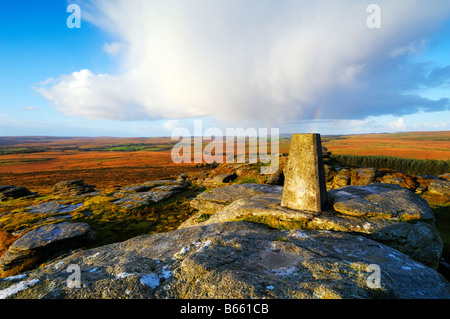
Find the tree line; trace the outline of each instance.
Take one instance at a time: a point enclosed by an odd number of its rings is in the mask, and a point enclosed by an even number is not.
[[[48,150],[43,148],[25,147],[19,147],[17,148],[0,148],[0,155],[7,155],[22,154],[35,153],[44,152]]]
[[[403,172],[408,174],[421,175],[441,175],[450,172],[450,161],[446,160],[434,160],[424,159],[426,160],[402,158],[387,156],[371,156],[349,155],[334,155],[333,153],[332,158],[340,164],[340,165],[350,167],[373,167],[379,169],[390,169]]]

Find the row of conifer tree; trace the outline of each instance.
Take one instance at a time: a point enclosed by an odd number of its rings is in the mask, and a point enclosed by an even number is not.
[[[440,175],[450,172],[450,160],[434,160],[424,159],[426,160],[413,159],[385,156],[370,156],[348,155],[332,155],[332,156],[341,166],[352,167],[373,167],[379,169],[390,169],[403,172],[407,174],[422,175]]]

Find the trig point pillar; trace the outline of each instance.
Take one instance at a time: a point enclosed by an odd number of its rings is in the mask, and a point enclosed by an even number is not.
[[[288,164],[284,173],[285,179],[282,197],[281,205],[288,208],[297,210],[317,212],[321,212],[325,207],[327,200],[327,192],[322,154],[322,150],[320,134],[293,134],[289,154]]]

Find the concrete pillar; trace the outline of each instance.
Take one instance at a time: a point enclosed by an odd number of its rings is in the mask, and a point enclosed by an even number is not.
[[[282,197],[281,205],[288,208],[302,211],[321,212],[325,207],[327,200],[327,192],[324,169],[320,134],[293,134],[290,149],[288,162],[284,174],[285,179]]]

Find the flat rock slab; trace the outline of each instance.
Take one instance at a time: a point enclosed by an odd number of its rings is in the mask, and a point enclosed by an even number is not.
[[[222,209],[226,206],[237,200],[244,198],[248,198],[260,195],[267,195],[271,194],[280,197],[282,194],[283,187],[274,185],[250,184],[241,184],[229,185],[224,187],[218,188],[199,194],[196,198],[191,201],[191,206],[205,213],[212,214]]]
[[[46,246],[51,243],[67,239],[74,238],[82,236],[91,231],[89,225],[85,223],[76,223],[64,222],[61,223],[43,226],[29,232],[16,241],[10,248],[16,250],[29,250],[38,248]]]
[[[177,181],[173,180],[159,180],[155,181],[150,181],[143,184],[130,186],[122,188],[119,192],[114,193],[113,196],[119,198],[113,202],[126,209],[131,209],[143,205],[147,205],[153,203],[157,203],[167,199],[172,196],[186,189],[190,184],[190,183],[184,180]]]
[[[229,183],[235,179],[236,179],[237,175],[237,174],[232,173],[234,174],[221,174],[204,180],[202,185],[205,187],[218,187],[222,186],[227,183]]]
[[[49,214],[66,213],[71,212],[83,206],[83,204],[84,203],[71,205],[72,204],[63,204],[59,201],[51,201],[53,202],[48,202],[32,206],[27,207],[26,210],[31,213],[40,214]]]
[[[27,187],[6,186],[0,186],[0,202],[24,197],[36,195],[38,193],[33,193],[26,188]]]
[[[379,217],[396,219],[415,220],[433,220],[434,216],[427,202],[418,195],[408,190],[397,185],[376,183],[364,186],[349,186],[337,189],[330,190],[328,194],[334,210],[342,214],[346,215],[362,217]]]
[[[238,199],[218,212],[212,215],[204,224],[210,224],[217,223],[240,220],[242,219],[259,218],[263,219],[272,218],[278,220],[296,222],[294,221],[306,222],[314,218],[314,214],[308,212],[298,211],[281,206],[281,196],[275,197],[265,197],[263,195],[248,198]]]
[[[145,192],[149,191],[152,187],[153,186],[143,185],[132,185],[134,186],[125,187],[120,190],[120,192],[125,193],[136,193]]]
[[[149,181],[142,184],[144,185],[151,186],[153,187],[160,186],[171,186],[169,185],[176,186],[182,186],[187,187],[191,185],[191,184],[189,181],[185,180],[157,180],[153,181]]]
[[[359,169],[353,169],[350,171],[351,185],[358,186],[363,185],[367,185],[373,183],[378,174],[378,172],[376,168],[361,168]]]
[[[175,192],[180,191],[186,189],[186,187],[185,186],[177,185],[164,185],[160,186],[157,186],[153,188],[152,187],[152,191],[156,192],[160,191],[167,192]]]
[[[94,239],[95,233],[91,229],[87,223],[78,223],[62,222],[56,224],[46,225],[30,231],[21,237],[9,247],[8,251],[0,258],[0,270],[4,271],[11,269],[20,264],[26,263],[31,267],[30,262],[34,260],[33,264],[40,262],[46,258],[59,251],[76,248]]]
[[[431,192],[439,195],[450,196],[450,181],[448,180],[443,180],[433,179],[429,181],[429,182],[428,190]]]
[[[121,194],[117,194],[113,195],[120,198],[113,202],[119,204],[125,208],[133,208],[142,205],[147,205],[151,203],[156,203],[162,201],[179,192],[179,190],[175,191],[152,191],[136,193],[128,194],[125,197]]]
[[[52,192],[54,196],[59,197],[63,197],[78,196],[87,194],[95,192],[95,186],[88,185],[81,180],[68,180],[70,181],[65,181],[57,183],[53,188]]]
[[[289,298],[308,299],[342,298],[346,299],[395,298],[415,299],[424,298],[450,299],[450,286],[447,280],[434,270],[412,260],[407,256],[392,248],[363,237],[342,233],[308,230],[275,230],[263,225],[245,222],[216,224],[136,237],[127,241],[79,252],[47,264],[40,268],[20,276],[0,280],[0,295],[4,298],[65,298],[76,299],[125,298],[136,299],[140,298],[235,299]],[[68,288],[67,283],[69,265],[77,265],[80,270],[80,289]],[[370,277],[377,268],[380,280],[374,284]]]

